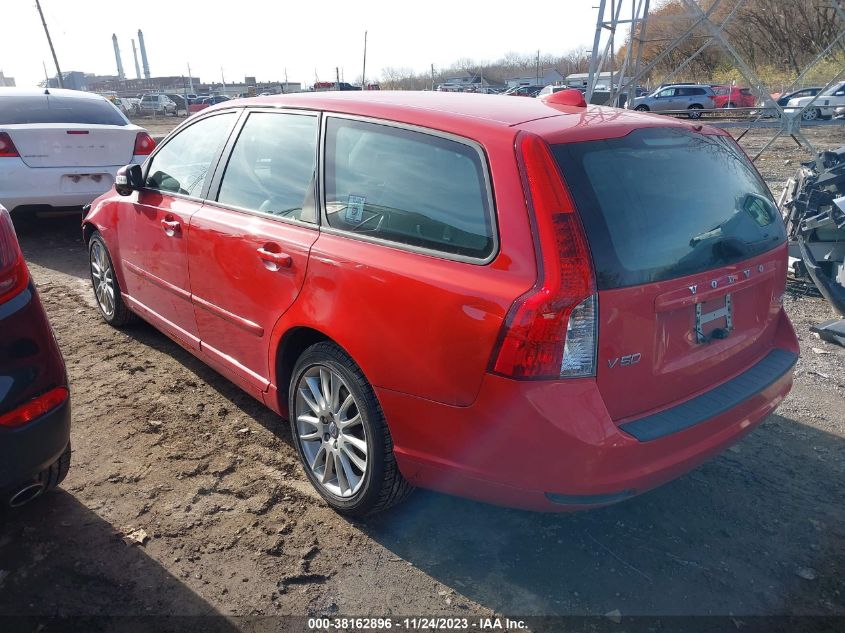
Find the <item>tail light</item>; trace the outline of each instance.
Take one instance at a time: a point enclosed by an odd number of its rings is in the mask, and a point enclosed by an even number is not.
[[[15,234],[12,222],[8,212],[0,206],[0,304],[16,295],[26,287],[29,278],[27,268]]]
[[[0,132],[0,158],[5,157],[19,157],[19,154],[9,134],[5,132]]]
[[[136,137],[134,148],[133,155],[148,155],[152,152],[156,145],[155,141],[147,132],[139,132]]]
[[[7,413],[0,415],[0,427],[13,428],[23,426],[54,409],[66,401],[69,396],[69,390],[65,387],[57,387],[21,405]]]
[[[597,334],[597,299],[592,265],[585,235],[571,198],[564,184],[548,145],[538,136],[522,132],[517,138],[516,150],[524,187],[527,192],[536,250],[538,254],[538,280],[534,287],[515,301],[508,313],[491,362],[491,371],[517,379],[549,379],[595,375]]]

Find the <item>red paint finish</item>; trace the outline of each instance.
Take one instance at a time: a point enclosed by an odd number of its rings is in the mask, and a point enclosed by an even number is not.
[[[269,387],[271,356],[268,352],[270,336],[277,321],[294,302],[303,284],[308,266],[308,253],[319,234],[316,228],[287,223],[207,204],[191,218],[188,260],[196,321],[203,351],[245,376],[261,392]]]
[[[504,321],[516,300],[536,285],[549,261],[532,212],[554,214],[556,209],[533,208],[531,187],[521,179],[517,158],[519,132],[533,133],[549,143],[620,137],[639,127],[691,127],[687,122],[604,108],[549,104],[533,99],[438,93],[321,93],[246,100],[211,107],[208,111],[273,106],[363,116],[445,132],[473,140],[484,149],[491,181],[499,248],[488,264],[467,263],[368,241],[321,227],[285,222],[267,216],[145,191],[124,199],[111,192],[95,202],[85,224],[100,230],[111,252],[128,305],[272,409],[284,413],[287,390],[276,362],[284,336],[302,326],[319,331],[345,349],[364,371],[384,409],[402,474],[415,484],[496,503],[545,510],[569,509],[549,502],[545,494],[594,495],[644,491],[680,475],[736,441],[773,410],[791,387],[791,372],[735,408],[689,429],[643,443],[617,428],[620,422],[679,404],[738,375],[778,347],[797,352],[796,338],[780,303],[786,267],[785,246],[731,267],[647,285],[597,292],[600,321],[595,378],[516,380],[489,372]],[[735,330],[729,338],[699,346],[693,342],[689,285],[699,284],[707,311],[723,301],[729,284],[734,300]],[[607,360],[640,352],[644,361],[614,373]]]
[[[684,474],[741,439],[775,409],[792,387],[791,371],[757,395],[728,412],[689,429],[657,440],[641,442],[619,430],[607,411],[606,401],[592,379],[535,382],[516,381],[488,374],[475,402],[468,408],[450,407],[417,397],[384,390],[376,390],[392,430],[397,461],[404,476],[416,485],[483,501],[534,510],[563,511],[584,508],[554,504],[544,496],[548,493],[582,496],[612,494],[628,490],[637,495]],[[785,312],[781,312],[772,345],[797,352],[795,334]],[[741,372],[724,373],[722,382]],[[631,395],[627,389],[620,397]]]
[[[710,389],[728,373],[745,366],[771,349],[775,330],[782,314],[781,298],[785,290],[786,268],[786,244],[775,250],[728,267],[655,283],[600,292],[599,310],[601,325],[598,354],[597,382],[612,418],[622,423],[629,417],[637,417],[685,397]],[[726,294],[732,295],[733,329],[726,339],[697,344],[695,333],[695,301],[701,302],[704,313],[724,307]],[[613,360],[640,353],[637,363],[625,367],[618,361],[611,367]],[[703,326],[705,334],[726,324],[720,319]],[[696,286],[695,296],[689,289]]]
[[[157,322],[155,324],[191,347],[198,347],[199,340],[192,302],[188,270],[187,248],[190,219],[203,203],[152,191],[144,190],[133,194],[119,207],[117,227],[117,240],[120,244],[121,268],[127,294],[136,302],[147,308]]]

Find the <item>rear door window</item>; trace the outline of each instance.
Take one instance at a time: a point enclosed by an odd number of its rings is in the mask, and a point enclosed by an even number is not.
[[[604,289],[635,285],[678,277],[735,263],[770,250],[785,241],[784,227],[769,191],[750,162],[732,140],[726,137],[665,128],[638,129],[622,138],[554,145],[552,149],[577,205],[588,236],[599,288]]]
[[[10,125],[48,123],[69,124],[90,124],[124,126],[130,123],[112,103],[104,99],[65,97],[44,94],[31,96],[0,96],[0,124]]]
[[[325,171],[326,222],[330,227],[362,236],[461,257],[485,259],[494,254],[495,237],[489,188],[482,153],[470,144],[433,134],[369,122],[330,117],[326,126]]]
[[[250,114],[238,137],[227,164],[217,199],[222,204],[248,209],[282,218],[288,218],[312,222],[316,222],[315,195],[316,150],[318,127],[318,117],[298,114],[255,112]]]

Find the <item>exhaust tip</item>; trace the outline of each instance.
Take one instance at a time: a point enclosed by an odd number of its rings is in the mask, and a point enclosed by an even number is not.
[[[21,488],[13,495],[9,498],[8,505],[9,507],[14,508],[20,507],[40,496],[44,490],[44,485],[39,482],[34,482],[26,485]]]

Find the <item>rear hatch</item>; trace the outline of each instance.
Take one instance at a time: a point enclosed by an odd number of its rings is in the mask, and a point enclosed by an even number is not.
[[[122,165],[131,161],[137,129],[110,103],[103,99],[69,97],[52,95],[16,95],[0,97],[0,130],[9,134],[24,163],[31,167],[98,167]]]
[[[599,294],[599,336],[597,382],[612,418],[620,422],[681,401],[710,389],[761,358],[771,347],[785,284],[785,231],[768,189],[747,158],[731,138],[688,128],[638,128],[620,138],[551,145],[577,206],[591,248]]]

